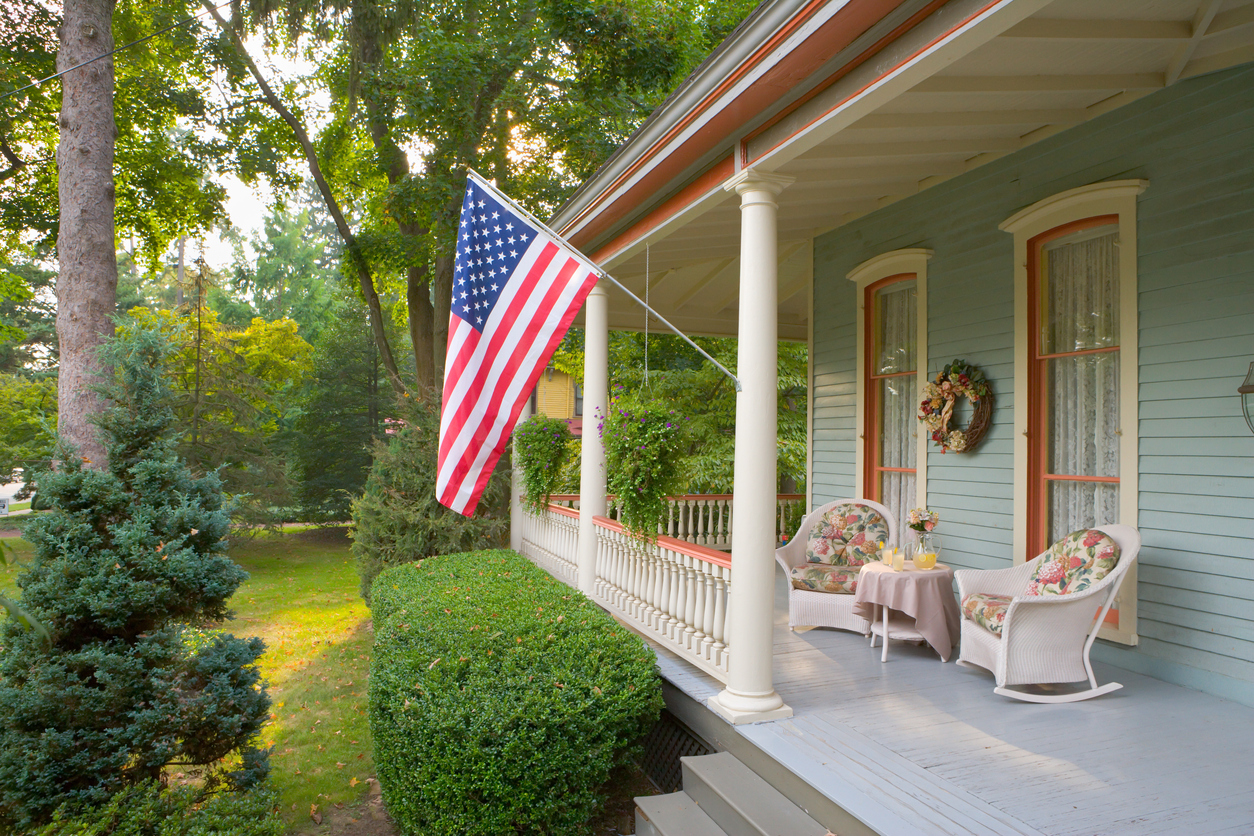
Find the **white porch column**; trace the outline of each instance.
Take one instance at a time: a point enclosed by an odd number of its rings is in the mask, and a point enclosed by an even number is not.
[[[608,298],[604,280],[600,280],[585,301],[585,356],[583,394],[583,426],[581,450],[580,509],[577,548],[577,588],[591,596],[595,587],[597,540],[593,517],[606,515],[606,489],[605,452],[597,426],[607,410],[608,392]]]
[[[510,549],[521,554],[523,535],[523,520],[526,513],[520,498],[523,492],[522,482],[519,469],[517,452],[511,447],[512,456],[511,463],[510,510]],[[527,399],[519,416],[516,426],[520,425],[528,420],[531,416],[531,401]]]
[[[774,690],[772,677],[776,528],[777,442],[777,195],[794,179],[747,169],[730,180],[724,188],[736,191],[742,198],[737,375],[743,387],[736,400],[734,499],[735,528],[732,541],[732,582],[728,629],[731,657],[727,687],[710,701],[710,707],[735,724],[764,721],[792,716],[792,710]]]

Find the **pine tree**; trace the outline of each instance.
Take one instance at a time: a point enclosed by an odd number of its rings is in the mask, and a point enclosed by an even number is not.
[[[35,559],[19,580],[22,605],[47,631],[30,630],[10,617],[0,631],[0,823],[22,828],[43,821],[59,804],[97,804],[126,786],[159,776],[166,765],[217,765],[210,778],[241,788],[263,779],[268,769],[267,756],[254,743],[270,706],[256,663],[264,648],[260,639],[239,639],[212,628],[227,616],[226,602],[247,576],[225,553],[229,515],[216,474],[195,478],[175,453],[177,434],[170,390],[162,372],[169,345],[158,332],[133,325],[103,348],[105,367],[115,369],[113,380],[101,389],[105,409],[94,418],[107,449],[107,470],[93,470],[61,447],[59,469],[39,476],[40,491],[53,510],[28,524],[24,536],[34,545]],[[234,754],[232,773],[217,763]]]

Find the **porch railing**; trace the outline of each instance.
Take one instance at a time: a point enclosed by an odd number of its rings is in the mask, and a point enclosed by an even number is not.
[[[577,566],[576,562],[579,516],[578,510],[551,503],[546,512],[538,515],[528,511],[521,514],[522,552],[541,568],[572,586],[577,586]]]
[[[595,517],[597,541],[596,574],[593,598],[636,631],[666,647],[721,681],[726,681],[730,654],[726,631],[731,573],[729,554],[662,534],[649,545],[627,535],[615,519]],[[578,510],[554,503],[542,514],[523,514],[522,553],[545,570],[574,587],[577,582],[576,554]]]
[[[692,544],[723,550],[731,549],[733,528],[733,506],[732,495],[701,494],[669,497],[667,518],[659,526],[657,533]],[[777,498],[777,541],[782,541],[793,534],[804,513],[804,494],[779,494]],[[552,495],[552,503],[565,508],[579,509],[579,494]],[[617,520],[619,516],[616,498],[612,495],[607,498],[608,519]]]
[[[731,578],[730,557],[725,553],[663,535],[647,546],[627,535],[616,520],[596,516],[597,544],[597,571],[594,595],[603,605],[644,633],[721,681],[727,681],[730,651],[726,629]]]

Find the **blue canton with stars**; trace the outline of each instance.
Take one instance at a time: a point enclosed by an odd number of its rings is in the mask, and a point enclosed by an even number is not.
[[[536,230],[472,179],[468,184],[460,220],[451,312],[482,332],[503,289],[535,235]]]

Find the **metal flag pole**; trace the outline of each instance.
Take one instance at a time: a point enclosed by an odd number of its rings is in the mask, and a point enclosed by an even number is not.
[[[468,169],[468,176],[487,189],[520,214],[554,238],[562,242],[588,267],[601,278],[605,279],[617,287],[679,337],[730,378],[737,392],[742,391],[742,386],[738,378],[686,335],[622,284],[585,256],[521,205],[503,193],[475,171]]]

